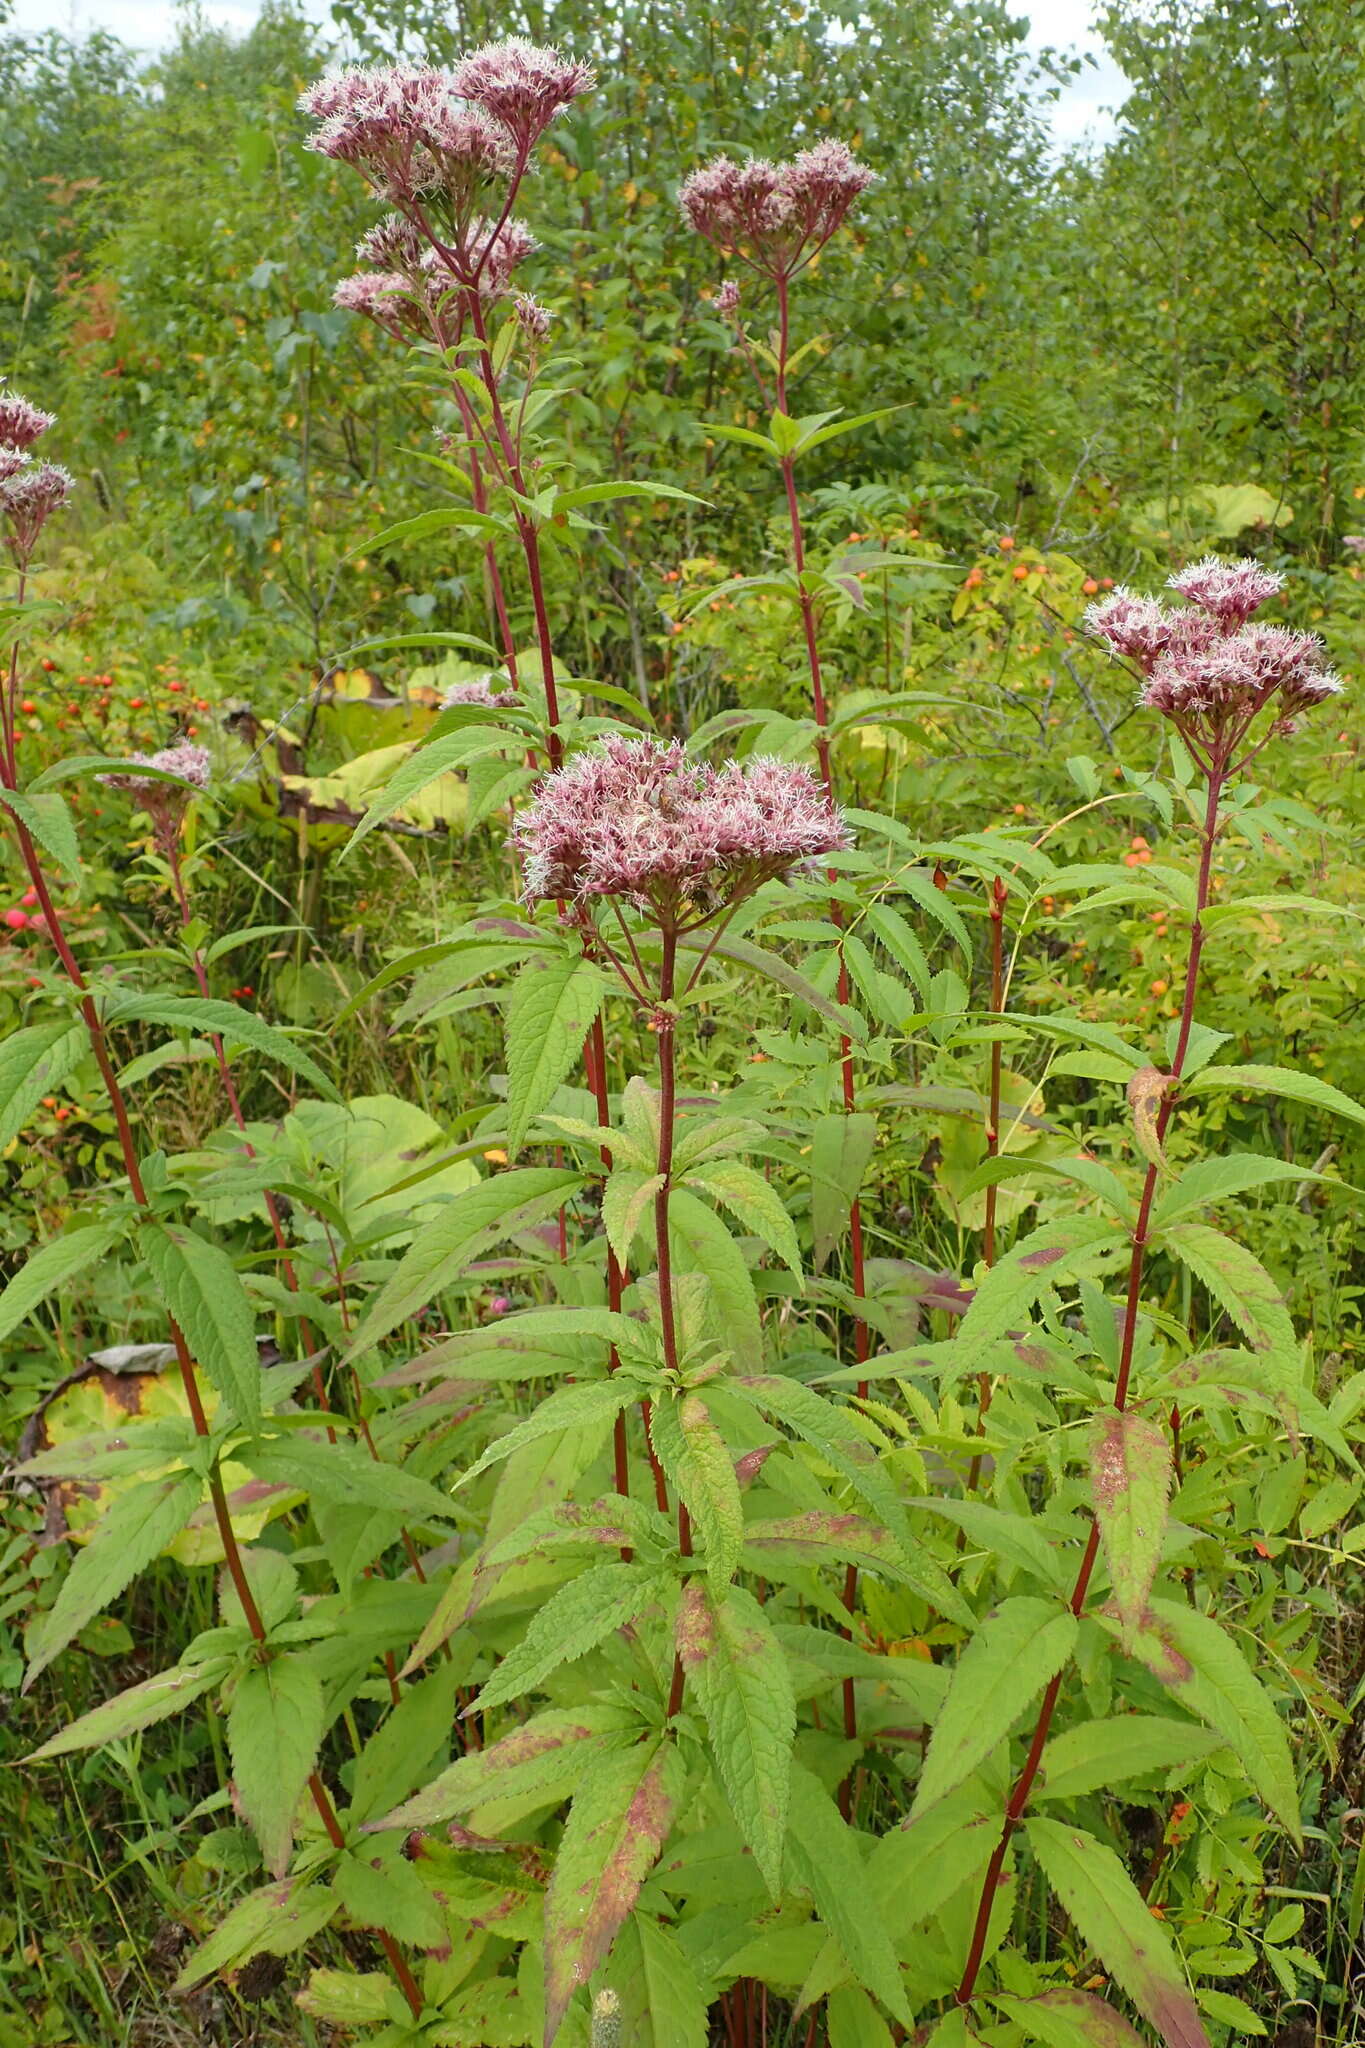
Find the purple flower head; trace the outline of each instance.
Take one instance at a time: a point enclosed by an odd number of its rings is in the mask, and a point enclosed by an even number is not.
[[[207,750],[184,740],[153,754],[133,754],[129,761],[129,772],[103,774],[97,779],[108,786],[126,791],[151,820],[154,832],[163,845],[174,839],[194,794],[209,788],[211,763]],[[156,776],[136,773],[137,768],[160,771]],[[178,777],[178,783],[159,779],[161,775]]]
[[[321,81],[302,96],[299,107],[322,123],[306,145],[320,153],[360,169],[380,191],[403,203],[428,193],[441,196],[454,215],[463,217],[492,182],[513,173],[516,155],[510,134],[483,109],[466,104],[454,87],[452,73],[429,65],[402,65],[352,71]]]
[[[10,447],[0,444],[0,484],[18,475],[30,466],[31,458],[27,451],[16,447]]]
[[[0,448],[26,450],[55,423],[55,415],[41,410],[17,393],[0,391]]]
[[[737,282],[727,279],[721,285],[713,298],[713,308],[719,315],[726,316],[737,311],[740,305],[741,293]]]
[[[453,73],[454,90],[486,110],[510,132],[524,158],[547,127],[578,98],[594,90],[596,80],[592,67],[568,58],[554,47],[538,45],[518,36],[484,45],[459,61]]]
[[[665,925],[703,921],[777,876],[851,844],[845,824],[808,770],[763,758],[717,770],[688,756],[680,743],[613,737],[598,749],[583,752],[541,783],[530,806],[514,822],[514,841],[523,859],[527,899],[625,897]]]
[[[6,541],[15,560],[22,565],[28,562],[44,525],[52,513],[66,504],[74,487],[74,479],[65,468],[51,464],[28,464],[0,482],[0,519],[7,528]]]
[[[517,293],[514,299],[514,311],[520,329],[533,344],[543,343],[549,336],[552,326],[553,317],[549,310],[531,294]]]
[[[1365,534],[1348,534],[1342,536],[1342,545],[1347,551],[1357,554],[1365,553]]]
[[[681,188],[678,200],[685,222],[696,232],[768,276],[789,276],[811,259],[842,224],[856,198],[875,181],[875,174],[859,164],[845,144],[828,140],[784,163],[754,158],[741,165],[722,155],[690,175]]]
[[[1262,604],[1283,588],[1283,575],[1266,569],[1249,557],[1232,563],[1210,555],[1168,579],[1168,586],[1225,625],[1243,625]]]
[[[406,331],[423,331],[419,308],[414,302],[412,282],[401,272],[361,272],[339,281],[333,290],[333,303],[339,308],[368,317],[396,338]]]
[[[392,211],[370,228],[357,243],[355,252],[362,265],[377,271],[412,273],[418,268],[425,248],[423,240],[416,226],[401,214]]]
[[[1325,650],[1318,636],[1281,626],[1251,623],[1251,613],[1281,588],[1282,578],[1251,561],[1227,562],[1209,556],[1169,580],[1190,603],[1175,609],[1122,588],[1088,611],[1085,620],[1091,631],[1139,668],[1144,678],[1140,702],[1170,718],[1199,757],[1228,770],[1258,713],[1277,699],[1272,731],[1292,732],[1298,715],[1341,691],[1342,681],[1327,665]]]
[[[443,703],[445,707],[461,705],[476,705],[491,708],[507,708],[519,705],[522,701],[516,689],[494,690],[489,681],[480,679],[452,685],[444,694]]]

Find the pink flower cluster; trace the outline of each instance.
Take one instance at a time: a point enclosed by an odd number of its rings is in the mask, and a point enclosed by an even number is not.
[[[66,503],[75,484],[69,472],[56,464],[34,464],[29,451],[40,436],[55,423],[55,415],[42,411],[17,393],[0,390],[0,524],[4,525],[6,544],[20,568],[26,567],[48,516]]]
[[[754,158],[742,165],[723,155],[691,174],[680,189],[679,202],[685,222],[696,232],[771,278],[789,277],[813,258],[845,220],[853,204],[875,181],[875,173],[859,163],[846,144],[829,139],[783,163]]]
[[[1282,588],[1283,578],[1250,559],[1231,562],[1209,556],[1172,577],[1169,585],[1189,602],[1178,609],[1122,588],[1086,612],[1086,624],[1117,653],[1134,662],[1145,678],[1139,701],[1171,718],[1200,759],[1227,766],[1258,712],[1276,699],[1275,732],[1292,732],[1298,715],[1341,691],[1341,679],[1328,667],[1323,643],[1315,634],[1252,621],[1252,615]]]
[[[126,791],[150,818],[159,839],[173,838],[194,794],[209,788],[211,764],[207,750],[184,740],[150,755],[135,752],[129,759],[128,771],[103,774],[98,779],[107,786]],[[152,775],[136,773],[139,768],[157,771]],[[174,782],[160,779],[165,775],[179,778]]]
[[[689,758],[681,744],[614,737],[547,777],[513,826],[514,843],[523,859],[527,899],[621,897],[652,913],[661,925],[677,928],[681,920],[704,921],[763,883],[850,845],[848,829],[809,770],[766,758],[717,769]]]
[[[456,684],[447,689],[443,698],[444,707],[475,705],[490,708],[507,708],[519,705],[521,701],[519,693],[514,689],[494,690],[487,680],[479,680]]]
[[[527,153],[549,125],[575,101],[595,89],[595,74],[588,65],[571,60],[552,47],[537,45],[520,36],[486,44],[458,61],[453,74],[453,88],[504,125],[521,151]]]

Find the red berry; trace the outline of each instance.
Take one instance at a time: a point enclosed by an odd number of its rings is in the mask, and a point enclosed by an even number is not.
[[[172,693],[178,693],[182,692],[184,687],[183,683],[177,680],[173,680],[167,683],[168,690]]]
[[[50,659],[44,658],[40,665],[44,671],[50,673],[55,670],[55,662]]]
[[[25,912],[17,906],[4,912],[4,924],[12,930],[19,931],[26,929],[29,921]]]
[[[141,697],[134,697],[129,700],[130,708],[136,710],[143,708],[145,700]]]
[[[37,712],[38,707],[35,701],[30,698],[25,698],[21,704],[21,710],[26,715],[31,715]]]
[[[30,888],[24,894],[21,900],[24,906],[30,908],[37,904],[39,899],[37,890],[34,888]]]

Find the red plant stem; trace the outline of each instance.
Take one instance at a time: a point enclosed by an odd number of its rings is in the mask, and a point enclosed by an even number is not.
[[[585,1053],[596,1104],[599,1127],[605,1129],[610,1122],[604,1030],[600,1012],[593,1023]],[[618,1411],[615,1419],[613,1437],[615,1490],[622,1496],[629,1496],[628,1446],[624,1411]],[[607,1252],[607,1289],[609,1310],[617,1314],[621,1308],[626,1276],[609,1242]],[[599,1152],[605,1174],[612,1170],[613,1155],[604,1143]],[[611,1345],[608,1358],[609,1372],[614,1373],[620,1367],[616,1345]],[[623,1561],[629,1562],[633,1553],[627,1545],[622,1551]]]
[[[779,459],[789,520],[798,601],[811,687],[812,710],[817,728],[815,744],[822,782],[828,802],[834,804],[828,721],[814,599],[805,586],[806,553],[793,456],[785,455]],[[789,277],[783,272],[775,277],[779,315],[776,385],[777,407],[785,414],[788,409],[787,372],[790,332]],[[850,1208],[849,1224],[852,1289],[855,1300],[862,1301],[866,1292],[865,1262],[860,1200],[855,1196]],[[842,1096],[845,1113],[852,1113],[856,1101],[851,1041],[843,1036],[840,1042]],[[844,1679],[842,1689],[843,1723],[846,1740],[857,1740],[856,1692],[853,1678]],[[859,1316],[854,1319],[855,1360],[861,1367],[871,1354],[868,1326]],[[856,1565],[846,1569],[842,1600],[850,1616],[856,1605],[858,1577]],[[839,948],[838,1001],[847,1005],[851,991],[841,938]],[[839,1788],[839,1805],[846,1820],[851,1809],[851,1781],[846,1778]],[[832,920],[842,936],[844,918],[841,906],[834,900],[829,907]],[[868,1382],[860,1378],[856,1388],[858,1399],[867,1399]]]
[[[669,1215],[676,1115],[676,1021],[671,1007],[675,990],[677,931],[671,924],[662,930],[662,953],[656,1021],[659,1050],[660,1112],[657,1170],[661,1183],[654,1200],[656,1258],[661,1327],[665,1366],[671,1375],[677,1374],[679,1359],[673,1291]],[[666,1715],[671,1718],[680,1710],[685,1680],[681,1656],[676,1654]],[[693,1555],[690,1518],[681,1497],[677,1504],[679,1551],[684,1558]]]
[[[115,1118],[124,1164],[134,1201],[145,1210],[149,1205],[125,1100],[112,1064],[101,1018],[84,974],[72,951],[59,914],[51,896],[36,847],[23,822],[14,820],[22,857],[58,957],[78,997],[80,1009]],[[267,1631],[245,1570],[220,1473],[215,1464],[208,1479],[210,1498],[229,1576],[253,1641],[264,1644]],[[197,1437],[210,1435],[188,1342],[175,1317],[167,1316],[187,1405]],[[381,1944],[415,2018],[421,2014],[423,2001],[411,1971],[390,1934],[380,1933]],[[316,1771],[309,1776],[308,1789],[333,1847],[344,1847],[344,1836],[325,1785]],[[16,788],[13,772],[7,759],[0,773],[0,788]]]
[[[1009,893],[1001,877],[993,879],[990,897],[991,961],[990,1016],[998,1020],[1004,1007],[1003,958],[1003,909]],[[991,1045],[988,1119],[986,1134],[987,1157],[998,1158],[1001,1114],[1002,1046],[997,1037]],[[983,1242],[983,1264],[990,1270],[996,1259],[996,1234],[997,1184],[991,1181],[985,1192],[985,1216]],[[978,1432],[983,1434],[992,1397],[992,1380],[988,1371],[978,1374]],[[974,1495],[979,1485],[983,1455],[978,1451],[972,1458],[965,1491]],[[966,1528],[958,1530],[958,1550],[965,1546]]]
[[[970,2004],[983,1960],[994,1899],[1010,1842],[1021,1821],[1038,1771],[1066,1669],[1055,1674],[1044,1693],[1025,1761],[1009,1797],[1001,1833],[985,1875],[968,1958],[955,1996],[958,2006]],[[1215,763],[1209,776],[1195,914],[1191,929],[1179,1032],[1168,1082],[1157,1117],[1156,1136],[1158,1149],[1165,1137],[1190,1040],[1205,932],[1202,917],[1209,901],[1213,854],[1218,832],[1218,805],[1226,777],[1226,763]],[[1131,1255],[1114,1404],[1120,1412],[1127,1407],[1150,1216],[1161,1171],[1155,1159],[1148,1165],[1131,1242]],[[1070,1611],[1079,1619],[1084,1609],[1100,1545],[1099,1522],[1093,1521],[1069,1602]]]

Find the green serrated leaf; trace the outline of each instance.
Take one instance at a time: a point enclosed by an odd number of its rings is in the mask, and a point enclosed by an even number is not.
[[[730,1582],[738,1568],[744,1533],[743,1508],[733,1458],[702,1399],[693,1395],[678,1399],[662,1396],[654,1402],[650,1422],[651,1437],[659,1460],[674,1489],[687,1508],[699,1538],[708,1574],[719,1589]]]
[[[1091,1454],[1092,1498],[1118,1613],[1126,1631],[1140,1622],[1161,1557],[1172,1474],[1172,1450],[1160,1427],[1134,1412],[1110,1409],[1096,1417]]]
[[[267,1868],[280,1877],[288,1866],[293,1841],[296,1811],[314,1767],[324,1727],[324,1695],[319,1673],[299,1656],[277,1655],[265,1664],[248,1665],[238,1677],[228,1718],[227,1732],[237,1799],[257,1839]]]
[[[787,1661],[758,1602],[746,1590],[732,1585],[721,1595],[698,1579],[683,1587],[677,1622],[677,1653],[705,1717],[712,1759],[740,1830],[774,1899],[780,1897],[795,1724],[795,1701]]]
[[[339,1101],[337,1090],[323,1071],[287,1033],[265,1022],[260,1016],[231,1002],[195,996],[121,994],[111,1002],[104,1017],[107,1027],[129,1022],[158,1024],[202,1038],[220,1037],[231,1045],[244,1045],[296,1073],[327,1100]]]
[[[150,1221],[140,1230],[138,1242],[163,1304],[183,1333],[192,1355],[239,1423],[250,1430],[261,1417],[261,1373],[256,1342],[255,1317],[241,1279],[225,1253],[199,1236],[175,1226]]]
[[[53,1092],[68,1078],[89,1051],[89,1037],[84,1023],[61,1019],[12,1031],[0,1044],[0,1152],[23,1130],[45,1094]]]
[[[545,1107],[582,1052],[584,1040],[605,998],[607,983],[596,965],[567,953],[547,959],[529,961],[513,983],[505,1004],[508,1072],[507,1127],[509,1153],[520,1147],[530,1123]]]
[[[1053,1602],[1027,1595],[1008,1599],[987,1616],[957,1660],[945,1702],[935,1722],[916,1791],[912,1815],[918,1815],[948,1795],[978,1769],[1073,1654],[1079,1627],[1074,1616]]]
[[[789,1853],[795,1879],[811,1891],[818,1915],[836,1941],[857,1981],[873,1994],[904,2027],[913,2023],[892,1944],[869,1886],[859,1838],[842,1817],[832,1798],[811,1772],[796,1764],[792,1771]]]
[[[32,1254],[0,1294],[0,1339],[24,1321],[40,1303],[106,1254],[124,1235],[129,1218],[123,1217],[75,1228],[49,1242]]]
[[[799,1277],[802,1271],[800,1245],[790,1217],[778,1194],[761,1173],[741,1162],[727,1158],[694,1165],[687,1171],[686,1185],[700,1187],[731,1211],[746,1231],[759,1238]]]
[[[527,1627],[478,1696],[471,1711],[488,1712],[492,1707],[532,1691],[563,1664],[577,1661],[664,1596],[669,1582],[659,1573],[635,1564],[612,1562],[591,1567],[553,1594],[533,1615]]]

